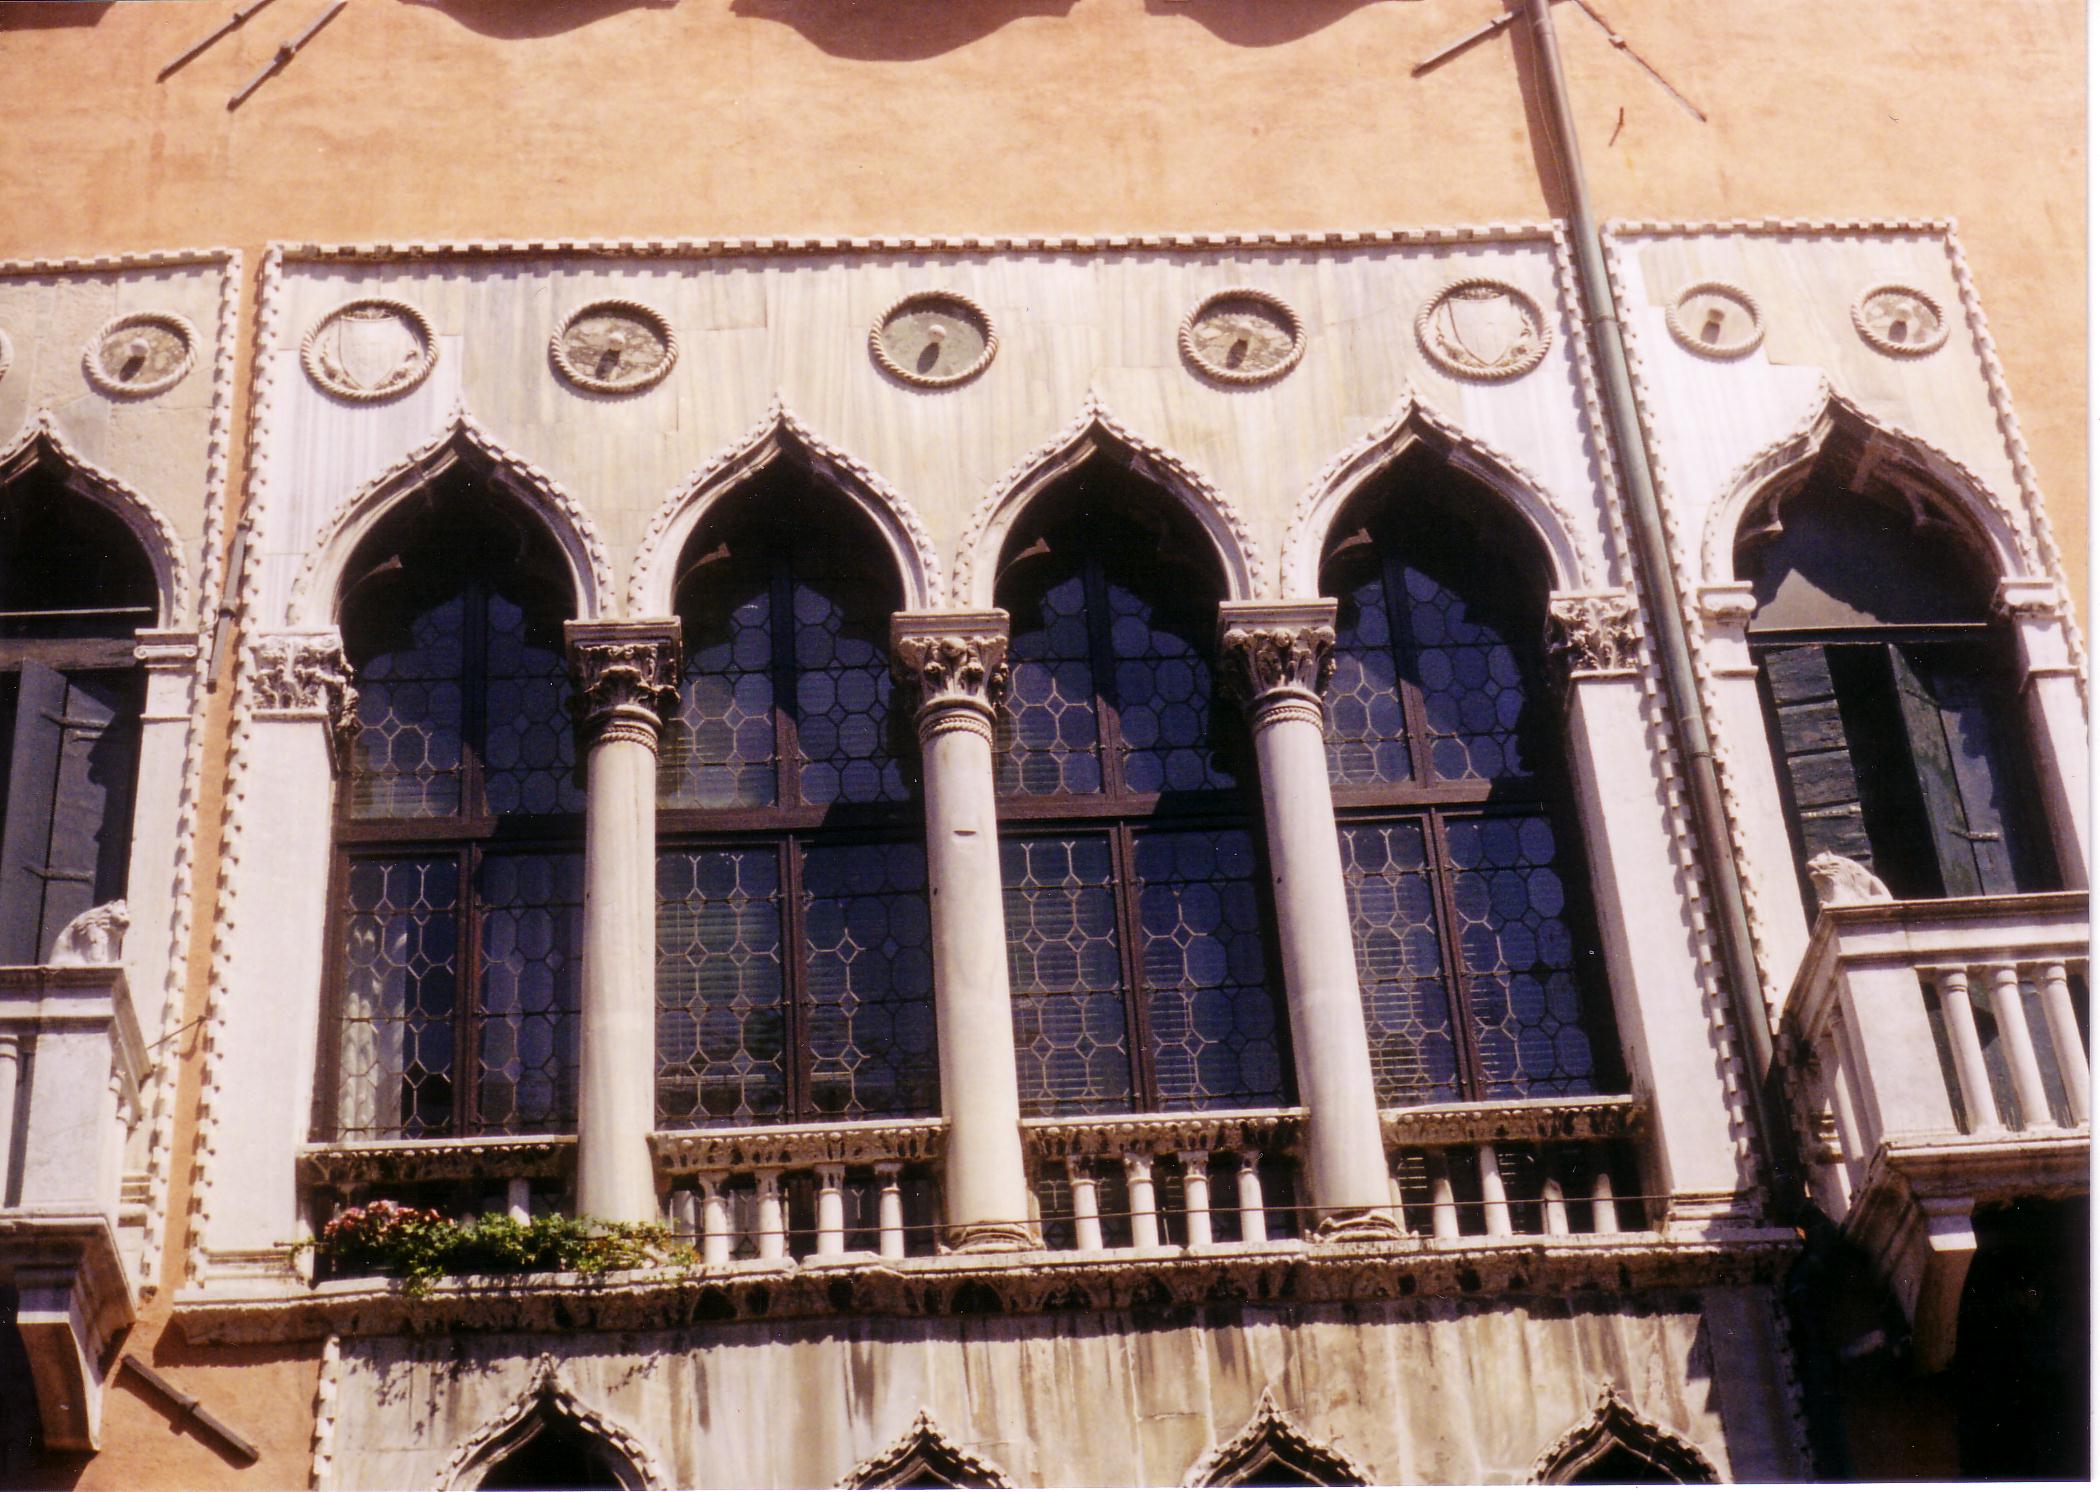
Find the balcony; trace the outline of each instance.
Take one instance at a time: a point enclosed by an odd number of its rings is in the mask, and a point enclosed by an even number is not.
[[[46,1444],[58,1450],[97,1449],[104,1372],[134,1317],[134,1284],[126,1253],[123,1170],[126,1140],[139,1117],[145,1053],[122,968],[114,964],[0,968],[0,1277],[13,1287],[18,1303],[15,1319],[32,1371]]]
[[[1780,1050],[1815,1201],[1875,1263],[1911,1322],[1915,1360],[1922,1371],[1935,1371],[1951,1360],[1961,1292],[1977,1245],[1972,1222],[1977,1206],[2020,1198],[2080,1194],[2088,1188],[2089,1086],[2085,1020],[2090,916],[2084,892],[1825,906],[1784,1007]]]

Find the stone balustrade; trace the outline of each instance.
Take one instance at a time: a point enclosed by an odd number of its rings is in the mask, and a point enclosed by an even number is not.
[[[16,1320],[34,1381],[45,1442],[54,1448],[89,1451],[97,1447],[104,1375],[114,1343],[134,1318],[134,1284],[123,1237],[126,1138],[139,1120],[146,1056],[122,967],[114,963],[0,968],[0,1220],[0,1275],[18,1295]]]
[[[1637,1232],[1648,1228],[1631,1141],[1642,1125],[1643,1111],[1630,1097],[1597,1097],[1472,1103],[1385,1110],[1381,1116],[1391,1168],[1397,1214],[1408,1234],[1433,1240]]]
[[[574,1136],[487,1136],[464,1139],[346,1142],[310,1146],[301,1152],[298,1164],[303,1203],[302,1216],[314,1235],[343,1209],[380,1198],[429,1209],[459,1221],[495,1212],[521,1219],[538,1214],[571,1212],[576,1143]]]
[[[1961,1288],[1976,1244],[1972,1221],[1978,1205],[2084,1190],[2089,1149],[2089,1071],[2084,1024],[2089,924],[2084,892],[1908,902],[1869,902],[1824,907],[1783,1009],[1781,1055],[1815,1200],[1878,1262],[1912,1322],[1915,1349],[1928,1371],[1951,1356]]]
[[[1307,1114],[1296,1109],[1024,1120],[1023,1133],[1042,1241],[1050,1249],[1088,1251],[1261,1244],[1298,1237],[1307,1230],[1298,1187],[1297,1152]]]

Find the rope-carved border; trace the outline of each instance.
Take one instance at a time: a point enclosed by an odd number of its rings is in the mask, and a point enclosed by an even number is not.
[[[359,296],[343,303],[320,315],[308,329],[300,344],[300,361],[311,381],[326,393],[350,403],[373,404],[392,401],[407,395],[425,381],[438,362],[439,346],[434,326],[422,309],[402,299],[379,296]],[[319,342],[320,334],[354,308],[367,306],[379,307],[404,317],[421,343],[421,352],[412,372],[398,382],[373,390],[344,382],[328,369]]]
[[[1424,301],[1416,317],[1415,327],[1420,348],[1435,366],[1454,377],[1477,383],[1508,383],[1533,371],[1543,362],[1554,340],[1553,328],[1540,305],[1527,291],[1509,282],[1489,276],[1466,276],[1449,281]],[[1477,288],[1497,289],[1514,299],[1535,321],[1539,330],[1537,343],[1514,360],[1506,356],[1496,363],[1472,366],[1454,359],[1432,332],[1436,312],[1457,292]]]
[[[1666,309],[1666,320],[1673,337],[1689,352],[1708,359],[1735,360],[1745,356],[1761,344],[1767,328],[1761,305],[1747,289],[1728,281],[1707,279],[1684,286]],[[1709,343],[1700,340],[1684,322],[1682,313],[1686,302],[1700,293],[1709,293],[1736,301],[1749,315],[1752,323],[1749,333],[1731,342]]]
[[[992,318],[975,299],[954,290],[935,289],[912,292],[894,301],[872,322],[868,336],[869,352],[879,367],[893,378],[912,386],[925,389],[949,389],[972,381],[990,365],[999,349],[999,336]],[[962,308],[983,334],[984,344],[977,357],[964,369],[948,375],[927,375],[902,366],[891,354],[883,335],[893,318],[918,307],[931,307],[943,302]]]
[[[928,530],[913,505],[866,462],[813,433],[776,393],[765,415],[738,439],[712,457],[674,487],[652,517],[635,555],[627,593],[629,612],[639,615],[648,607],[659,567],[676,556],[662,553],[667,537],[682,526],[686,515],[704,508],[792,448],[797,449],[850,501],[857,502],[918,570],[919,599],[911,596],[913,576],[905,575],[908,608],[942,606],[945,591],[938,554]]]
[[[1201,377],[1225,384],[1244,387],[1258,386],[1281,380],[1302,360],[1309,339],[1303,319],[1291,305],[1279,296],[1256,287],[1234,286],[1204,295],[1183,318],[1178,331],[1178,344],[1184,359]],[[1196,325],[1215,305],[1232,300],[1251,301],[1266,307],[1280,316],[1291,333],[1292,343],[1285,357],[1275,364],[1255,371],[1218,367],[1199,352],[1195,342]]]
[[[182,381],[196,365],[198,333],[194,325],[182,315],[173,312],[146,310],[120,314],[107,321],[92,335],[82,352],[82,372],[91,386],[109,397],[121,399],[144,399],[170,390]],[[175,367],[153,379],[129,382],[112,373],[103,361],[102,350],[109,337],[128,327],[156,326],[172,333],[182,345],[182,355]]]
[[[995,570],[998,556],[981,553],[987,544],[1010,529],[1012,517],[1047,484],[1099,446],[1120,447],[1127,464],[1162,484],[1201,525],[1219,551],[1232,601],[1258,599],[1264,594],[1261,557],[1250,528],[1237,506],[1204,475],[1171,451],[1136,434],[1113,414],[1097,392],[1089,390],[1077,415],[1057,433],[1019,459],[975,507],[959,538],[951,594],[961,605],[990,604],[990,595],[979,597],[980,569]]]
[[[1852,302],[1851,317],[1858,334],[1869,346],[1886,355],[1902,359],[1919,359],[1936,352],[1946,344],[1951,331],[1951,321],[1938,298],[1913,286],[1895,282],[1882,282],[1865,287]],[[1875,296],[1894,291],[1912,297],[1931,311],[1938,328],[1937,335],[1929,340],[1915,343],[1899,343],[1888,339],[1870,325],[1865,315],[1867,303]]]
[[[577,387],[587,391],[616,396],[639,393],[663,381],[678,360],[679,344],[675,330],[666,316],[651,306],[629,299],[596,299],[577,308],[561,321],[549,340],[549,358],[561,376]],[[664,344],[664,354],[655,367],[639,378],[625,382],[600,378],[576,367],[569,354],[566,339],[571,329],[587,315],[621,313],[649,324]]]

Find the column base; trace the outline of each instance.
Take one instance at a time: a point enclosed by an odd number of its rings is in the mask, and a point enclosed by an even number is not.
[[[1324,1243],[1396,1243],[1408,1236],[1387,1209],[1369,1208],[1334,1212],[1322,1217],[1314,1230],[1313,1241]]]
[[[947,1253],[1004,1253],[1039,1250],[1045,1247],[1036,1230],[1024,1224],[990,1222],[951,1226],[944,1232],[943,1251]]]

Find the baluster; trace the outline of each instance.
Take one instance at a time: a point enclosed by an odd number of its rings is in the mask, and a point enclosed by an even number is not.
[[[818,1257],[833,1257],[844,1253],[844,1204],[843,1197],[844,1165],[832,1163],[816,1166],[818,1187],[816,1199],[817,1233],[815,1252]]]
[[[1072,1156],[1066,1160],[1071,1185],[1075,1247],[1081,1251],[1099,1251],[1105,1246],[1099,1214],[1097,1183],[1089,1163],[1084,1157]]]
[[[2090,1122],[2090,1079],[2089,1062],[2071,998],[2067,965],[2062,962],[2048,962],[2037,967],[2036,976],[2073,1126]]]
[[[2018,969],[2008,963],[1992,967],[1991,1002],[2013,1083],[2022,1130],[2054,1126],[2039,1065],[2025,1013]]]
[[[699,1195],[693,1188],[681,1187],[672,1192],[669,1199],[669,1224],[675,1236],[696,1247],[700,1234]]]
[[[756,1172],[757,1196],[757,1253],[760,1260],[777,1260],[785,1257],[787,1250],[785,1211],[779,1184],[780,1174],[777,1170],[766,1169]]]
[[[531,1184],[529,1179],[520,1177],[509,1178],[506,1187],[506,1212],[511,1221],[521,1224],[529,1222],[531,1214]]]
[[[731,1257],[731,1231],[728,1205],[715,1178],[701,1177],[695,1181],[701,1197],[702,1262],[707,1266],[725,1265]]]
[[[1431,1190],[1432,1235],[1437,1239],[1454,1239],[1462,1235],[1454,1187],[1450,1176],[1448,1153],[1442,1150],[1426,1151]]]
[[[1477,1162],[1482,1192],[1485,1230],[1489,1236],[1509,1236],[1513,1231],[1513,1222],[1494,1144],[1482,1144],[1477,1149]]]
[[[1190,1248],[1208,1246],[1213,1240],[1207,1151],[1190,1150],[1180,1152],[1178,1157],[1183,1168],[1186,1240]]]
[[[1563,1187],[1559,1174],[1560,1154],[1550,1150],[1542,1153],[1541,1164],[1544,1175],[1541,1190],[1541,1207],[1544,1232],[1550,1236],[1564,1236],[1571,1233]]]
[[[1142,1249],[1157,1248],[1161,1243],[1152,1168],[1153,1158],[1136,1152],[1129,1152],[1124,1155],[1133,1247]]]
[[[1246,1149],[1239,1153],[1240,1167],[1236,1180],[1237,1201],[1241,1224],[1242,1242],[1249,1245],[1268,1242],[1265,1202],[1259,1168],[1262,1157],[1258,1149]]]
[[[16,1112],[21,1046],[20,1036],[11,1033],[0,1035],[0,1200],[8,1196],[12,1175],[13,1137]]]
[[[1593,1231],[1600,1234],[1616,1233],[1620,1231],[1613,1182],[1608,1167],[1601,1165],[1592,1182],[1591,1195],[1593,1206]]]
[[[896,1161],[878,1162],[874,1168],[879,1184],[878,1210],[879,1254],[885,1258],[903,1258],[907,1251],[900,1177],[903,1163]]]
[[[1968,1118],[1967,1134],[1990,1134],[2003,1130],[1990,1084],[1981,1042],[1976,1029],[1968,973],[1965,968],[1923,971],[1926,978],[1935,984],[1939,995],[1943,1021],[1953,1053],[1960,1093]]]

